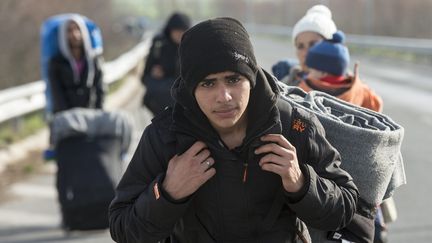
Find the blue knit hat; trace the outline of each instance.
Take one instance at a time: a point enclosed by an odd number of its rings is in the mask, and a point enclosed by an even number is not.
[[[345,75],[346,73],[350,58],[348,48],[343,44],[345,39],[345,34],[341,31],[337,31],[333,36],[331,40],[324,40],[318,43],[311,48],[310,48],[306,57],[306,65],[311,68],[321,71],[326,72],[332,75],[338,76]]]

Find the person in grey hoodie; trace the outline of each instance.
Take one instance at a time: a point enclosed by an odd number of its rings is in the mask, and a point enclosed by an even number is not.
[[[325,230],[335,230],[345,226],[351,221],[357,205],[358,191],[349,174],[340,167],[340,155],[326,139],[324,129],[315,115],[303,109],[296,109],[280,97],[278,86],[272,76],[258,66],[248,34],[241,23],[231,18],[217,18],[204,21],[186,31],[181,42],[179,52],[181,67],[181,75],[174,84],[172,91],[175,101],[175,105],[156,116],[145,130],[133,157],[116,190],[116,195],[110,206],[109,212],[110,230],[113,240],[124,243],[143,242],[180,242],[184,243],[231,242],[311,242],[304,223]]]
[[[60,26],[58,34],[58,42],[60,52],[50,60],[48,70],[49,80],[53,98],[53,112],[55,113],[77,107],[101,109],[103,107],[104,95],[103,74],[102,69],[103,57],[92,51],[89,32],[83,19],[79,15],[74,15],[67,20]]]

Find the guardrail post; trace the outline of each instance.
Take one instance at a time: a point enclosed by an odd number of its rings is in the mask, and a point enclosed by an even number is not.
[[[23,118],[21,117],[16,117],[11,120],[11,128],[15,135],[16,134],[17,134],[22,130],[24,122],[23,123]]]

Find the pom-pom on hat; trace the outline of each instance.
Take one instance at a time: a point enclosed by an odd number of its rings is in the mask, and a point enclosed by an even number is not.
[[[336,25],[332,19],[332,14],[329,8],[323,5],[315,5],[309,9],[306,13],[295,25],[293,29],[292,36],[292,40],[294,44],[296,39],[297,35],[303,32],[316,32],[322,36],[326,39],[331,39],[333,34],[337,31]]]
[[[333,36],[331,40],[325,40],[320,42],[316,44],[311,48],[310,48],[306,57],[306,65],[311,68],[321,71],[326,72],[332,75],[337,76],[345,75],[347,70],[350,59],[348,48],[343,44],[345,39],[345,34],[341,31],[337,31]]]

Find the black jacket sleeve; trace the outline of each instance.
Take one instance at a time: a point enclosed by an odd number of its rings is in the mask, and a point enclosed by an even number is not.
[[[159,64],[160,60],[160,51],[162,43],[161,36],[157,36],[153,38],[151,46],[148,54],[145,61],[145,65],[143,73],[141,77],[141,81],[145,86],[146,82],[145,78],[151,75],[151,70],[153,66]]]
[[[67,109],[69,106],[66,96],[65,89],[61,75],[62,70],[61,69],[61,64],[59,59],[57,58],[52,58],[49,63],[48,72],[49,82],[51,90],[51,96],[52,102],[53,112],[61,111]]]
[[[117,242],[127,243],[138,242],[157,242],[166,238],[172,233],[174,226],[184,213],[189,203],[188,200],[180,202],[174,202],[165,195],[161,187],[167,166],[168,161],[155,151],[161,151],[161,148],[167,149],[167,146],[162,143],[157,135],[153,125],[149,125],[146,129],[131,161],[116,190],[116,195],[109,208],[109,214],[110,230],[112,238]]]
[[[99,56],[95,58],[95,73],[94,82],[96,98],[95,103],[95,108],[100,109],[102,109],[104,101],[105,90],[105,86],[103,80],[103,72],[102,68],[103,64],[104,61],[102,56]]]
[[[357,189],[350,175],[340,167],[341,159],[339,154],[326,139],[324,129],[316,116],[310,116],[308,124],[308,128],[304,133],[305,138],[302,148],[297,148],[297,153],[302,153],[300,156],[304,163],[301,163],[301,168],[305,178],[305,185],[302,191],[304,195],[300,199],[298,194],[285,193],[286,197],[286,201],[289,206],[297,215],[302,220],[308,225],[321,230],[335,230],[346,226],[351,220],[356,210],[358,195]]]

